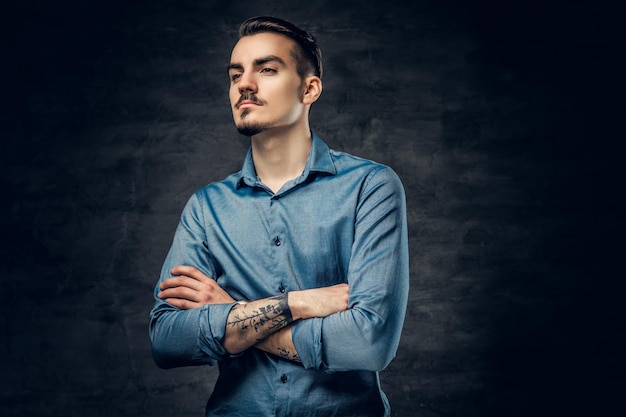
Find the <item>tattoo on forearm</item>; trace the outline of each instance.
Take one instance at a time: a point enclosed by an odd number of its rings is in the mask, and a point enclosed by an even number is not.
[[[250,311],[250,304],[244,305],[236,306],[230,321],[226,324],[232,328],[237,328],[242,332],[248,332],[252,328],[255,334],[259,334],[261,340],[266,336],[288,325],[293,321],[291,312],[288,303],[288,294],[283,294],[268,299],[266,304]]]
[[[277,346],[277,355],[281,357],[282,358],[298,362],[301,362],[301,360],[297,353],[293,353],[293,355],[287,348],[279,346],[278,348]]]

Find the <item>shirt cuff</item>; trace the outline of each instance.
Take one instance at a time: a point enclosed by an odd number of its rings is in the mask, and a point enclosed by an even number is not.
[[[311,369],[322,370],[324,367],[322,355],[322,318],[312,318],[310,319],[300,320],[292,325],[292,340],[305,369]]]
[[[229,357],[235,357],[241,355],[230,355],[224,348],[222,344],[225,333],[228,316],[235,303],[228,304],[219,304],[205,305],[201,308],[201,312],[199,316],[199,335],[198,339],[199,349],[206,354],[219,361]]]

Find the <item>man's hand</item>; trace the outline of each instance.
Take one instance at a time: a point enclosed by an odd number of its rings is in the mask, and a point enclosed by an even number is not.
[[[220,287],[214,279],[210,278],[194,267],[184,266],[177,266],[170,271],[175,277],[169,278],[162,282],[159,287],[161,291],[158,295],[159,298],[164,300],[174,306],[185,310],[200,307],[206,304],[220,304],[231,303],[235,301],[229,294]]]

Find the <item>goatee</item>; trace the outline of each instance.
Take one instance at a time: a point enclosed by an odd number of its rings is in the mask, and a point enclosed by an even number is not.
[[[239,133],[245,136],[251,137],[262,132],[264,129],[263,127],[257,124],[251,124],[243,123],[242,125],[236,126]]]
[[[253,136],[260,133],[265,130],[265,127],[258,123],[252,122],[247,123],[245,119],[246,119],[250,112],[250,109],[244,109],[240,116],[240,123],[242,124],[236,126],[240,134],[247,136]],[[258,105],[263,105],[266,103],[264,101],[259,99],[254,93],[244,92],[239,99],[236,105],[238,109],[243,101],[251,101]]]

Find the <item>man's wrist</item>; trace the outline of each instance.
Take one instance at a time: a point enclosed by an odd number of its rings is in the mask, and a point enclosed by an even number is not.
[[[304,314],[304,306],[306,305],[303,301],[301,295],[302,295],[302,291],[291,291],[287,293],[287,302],[289,310],[290,310],[293,321],[296,321],[301,319],[308,318]]]
[[[227,319],[225,336],[222,343],[226,351],[231,354],[236,354],[252,346],[277,331],[293,322],[293,318],[288,303],[288,294],[282,294],[272,297],[248,302],[244,301],[235,301]]]

